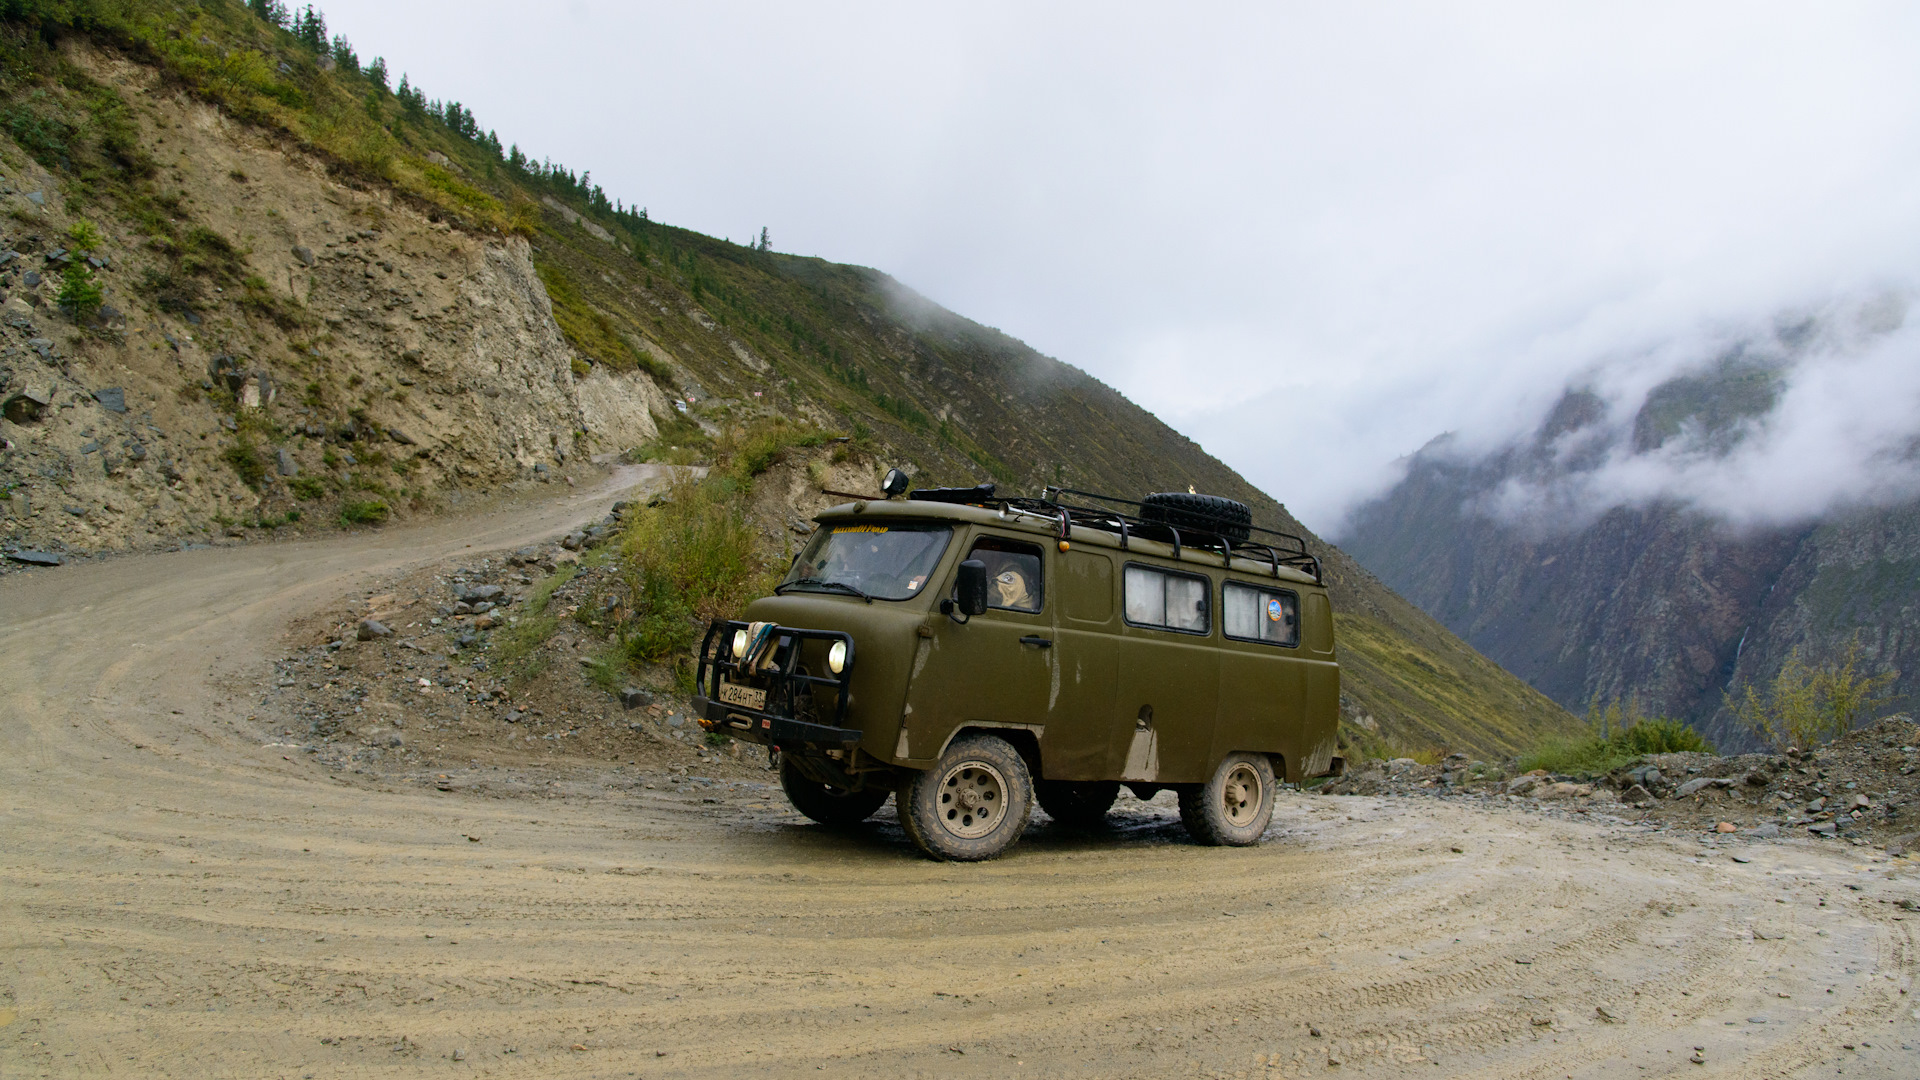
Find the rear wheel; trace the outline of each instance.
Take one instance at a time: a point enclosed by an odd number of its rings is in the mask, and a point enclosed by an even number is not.
[[[933,768],[913,775],[899,790],[896,801],[900,819],[908,835],[921,850],[937,860],[974,861],[995,857],[1019,839],[1031,816],[1034,801],[1033,784],[1026,763],[1009,743],[994,736],[976,735],[955,739]]]
[[[1108,813],[1117,797],[1120,785],[1116,782],[1039,781],[1036,785],[1037,799],[1042,809],[1063,825],[1080,828],[1096,828],[1105,824]]]
[[[884,804],[889,794],[884,788],[850,791],[820,782],[806,775],[789,755],[782,754],[780,764],[780,778],[782,787],[793,806],[806,817],[825,825],[842,827],[856,824],[868,818]]]
[[[1182,789],[1179,800],[1182,823],[1197,842],[1209,845],[1245,846],[1258,842],[1270,822],[1274,805],[1276,781],[1269,758],[1259,754],[1235,753],[1226,756],[1206,783]]]

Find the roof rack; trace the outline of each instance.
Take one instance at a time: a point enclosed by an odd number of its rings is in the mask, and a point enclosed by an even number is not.
[[[1184,547],[1219,553],[1227,566],[1235,557],[1268,563],[1277,578],[1282,565],[1307,574],[1317,583],[1324,583],[1321,561],[1309,551],[1303,537],[1219,518],[1190,509],[1182,512],[1183,519],[1209,519],[1223,529],[1246,530],[1248,538],[1240,540],[1193,523],[1176,526],[1166,521],[1149,520],[1142,515],[1143,502],[1063,487],[1047,487],[1040,498],[1000,497],[992,499],[1009,508],[1057,519],[1061,539],[1067,539],[1072,525],[1118,534],[1123,551],[1134,537],[1170,543],[1177,558]],[[1068,499],[1091,500],[1103,506]]]

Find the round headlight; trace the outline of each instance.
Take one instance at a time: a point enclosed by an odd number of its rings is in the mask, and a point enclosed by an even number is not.
[[[847,659],[847,644],[843,641],[836,641],[830,647],[827,660],[830,671],[837,675],[844,671]]]
[[[736,631],[733,636],[731,653],[734,659],[743,659],[748,643],[748,632],[744,629]]]

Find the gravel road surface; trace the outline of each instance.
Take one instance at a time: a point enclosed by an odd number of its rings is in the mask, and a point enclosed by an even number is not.
[[[785,811],[777,796],[640,790],[591,760],[554,766],[544,782],[445,791],[331,774],[296,747],[272,744],[247,688],[265,679],[291,622],[382,575],[550,538],[600,514],[641,475],[628,469],[591,494],[559,492],[474,515],[317,541],[122,558],[8,577],[0,595],[0,1076],[249,1077],[1219,1076],[1724,1077],[1920,1075],[1920,1002],[1914,998],[1920,862],[1801,839],[1739,844],[1422,798],[1284,795],[1265,844],[1232,851],[1191,846],[1168,802],[1123,801],[1107,834],[1072,834],[1041,819],[1009,857],[981,865],[939,865],[916,857],[887,812],[861,831],[834,834]]]

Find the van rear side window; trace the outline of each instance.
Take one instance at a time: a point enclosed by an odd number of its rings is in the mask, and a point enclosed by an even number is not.
[[[1261,588],[1236,582],[1227,582],[1222,589],[1223,629],[1227,638],[1293,647],[1298,645],[1299,626],[1297,597],[1290,592]]]
[[[1123,580],[1125,619],[1130,624],[1187,633],[1206,634],[1210,631],[1209,579],[1131,564],[1126,567]]]

